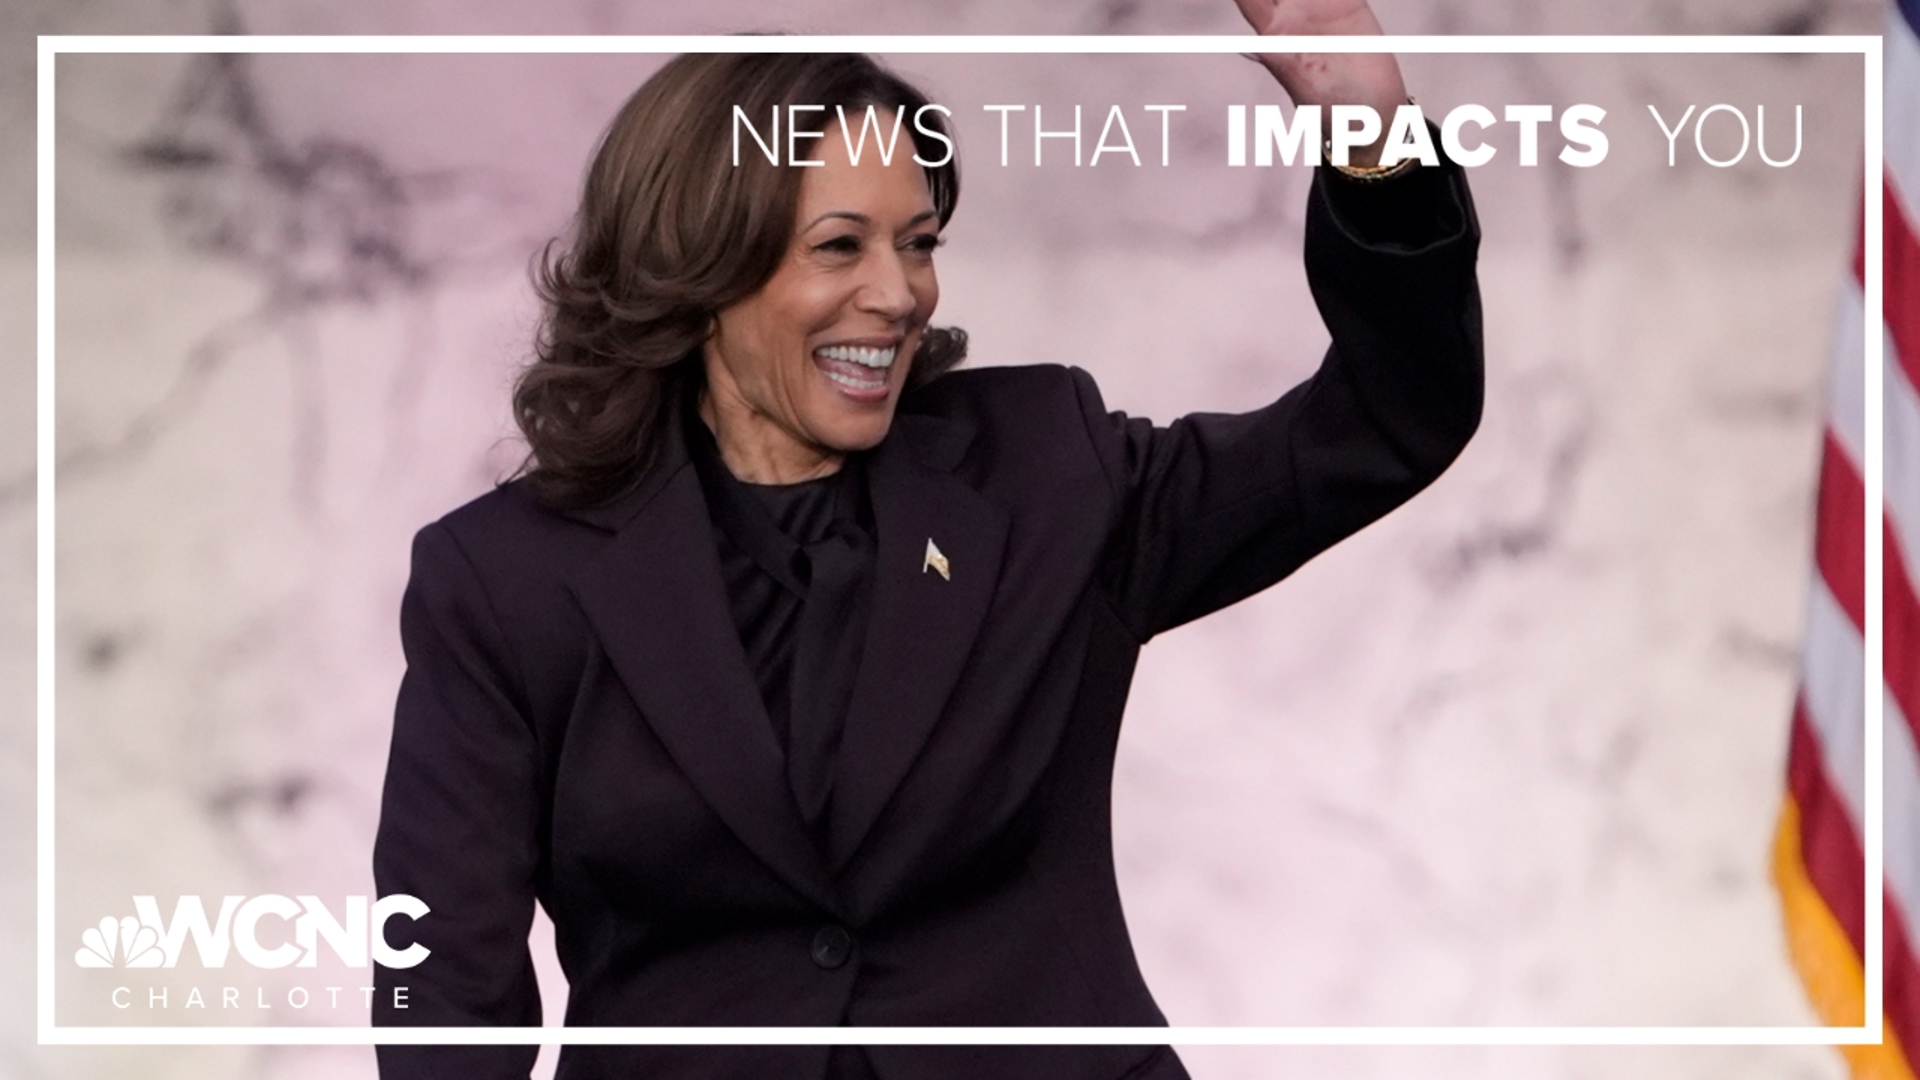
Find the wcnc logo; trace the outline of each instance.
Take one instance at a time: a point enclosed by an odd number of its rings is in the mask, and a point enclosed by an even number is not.
[[[370,902],[366,896],[346,896],[343,915],[338,917],[316,896],[267,894],[251,897],[223,896],[217,916],[210,920],[201,896],[179,896],[170,920],[164,919],[153,896],[133,896],[135,916],[105,917],[84,931],[74,961],[82,968],[175,968],[190,937],[204,968],[224,968],[230,952],[237,952],[241,960],[255,968],[318,967],[322,941],[346,967],[366,968],[370,961],[395,970],[420,964],[431,951],[418,943],[396,950],[385,941],[385,924],[396,915],[416,921],[429,913],[428,905],[409,894],[391,894]],[[261,942],[261,924],[272,919],[291,927],[291,941],[284,931],[270,936],[281,943],[269,946]]]

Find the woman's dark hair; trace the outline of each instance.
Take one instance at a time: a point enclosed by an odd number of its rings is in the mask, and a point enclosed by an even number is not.
[[[672,60],[631,95],[600,142],[567,243],[549,242],[533,274],[545,307],[532,363],[521,372],[512,398],[516,419],[531,449],[522,471],[537,497],[550,505],[576,507],[606,502],[632,487],[657,456],[666,412],[703,373],[700,352],[718,311],[756,291],[773,275],[790,245],[803,169],[771,163],[744,130],[735,166],[735,107],[762,133],[777,107],[784,137],[790,105],[825,105],[826,112],[802,112],[802,121],[825,128],[838,107],[900,111],[919,159],[946,163],[924,169],[941,227],[952,215],[960,183],[951,145],[921,130],[923,126],[952,138],[941,112],[922,93],[866,56],[830,54],[688,54]],[[927,329],[911,362],[908,388],[921,385],[964,359],[966,337],[959,329]],[[808,139],[796,151],[805,154],[818,139]]]

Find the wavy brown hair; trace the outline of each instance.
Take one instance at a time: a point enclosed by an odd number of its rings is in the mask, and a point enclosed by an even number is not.
[[[666,411],[705,376],[700,353],[718,311],[758,290],[776,271],[791,241],[803,169],[770,163],[749,134],[740,136],[739,164],[734,164],[734,108],[758,127],[790,105],[826,105],[801,119],[834,118],[834,108],[900,110],[920,160],[946,162],[924,170],[941,227],[946,226],[958,198],[959,177],[951,146],[920,130],[915,120],[951,139],[942,115],[920,91],[867,56],[843,54],[688,54],[672,60],[635,92],[615,117],[599,144],[569,236],[546,245],[533,274],[544,309],[531,363],[520,374],[513,396],[514,413],[531,451],[521,472],[542,502],[568,508],[604,503],[631,489],[659,455]],[[909,390],[951,368],[965,358],[965,333],[951,328],[926,330],[909,372]],[[817,138],[802,141],[796,152],[806,154]]]

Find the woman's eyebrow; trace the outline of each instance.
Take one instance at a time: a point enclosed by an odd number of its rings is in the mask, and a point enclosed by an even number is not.
[[[831,219],[841,219],[851,221],[869,229],[873,224],[872,218],[868,215],[853,211],[836,210],[823,213],[805,225],[801,231],[810,230],[821,223]],[[926,221],[937,217],[937,211],[928,209],[913,216],[906,224],[907,228],[915,227]]]

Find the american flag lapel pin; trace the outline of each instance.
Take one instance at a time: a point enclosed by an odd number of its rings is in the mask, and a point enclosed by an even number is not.
[[[929,571],[937,572],[943,580],[951,581],[949,560],[940,550],[930,537],[927,542],[923,564],[923,574]]]

